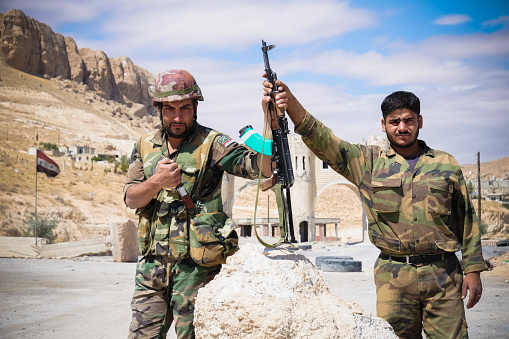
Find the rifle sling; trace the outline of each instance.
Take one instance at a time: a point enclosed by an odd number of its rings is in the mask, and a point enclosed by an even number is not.
[[[273,248],[277,246],[283,242],[286,236],[286,226],[287,222],[286,218],[285,209],[284,211],[285,205],[283,199],[283,187],[280,183],[275,185],[276,203],[277,201],[279,220],[280,238],[277,242],[273,244],[269,244],[263,241],[260,237],[257,231],[256,218],[259,194],[260,190],[261,182],[261,174],[263,166],[263,152],[267,135],[263,135],[262,151],[262,155],[260,161],[260,166],[258,178],[257,190],[255,204],[253,223],[254,224],[255,234],[259,242],[266,247]],[[265,117],[267,115],[268,104],[265,113]],[[267,129],[264,127],[264,134],[266,134]]]

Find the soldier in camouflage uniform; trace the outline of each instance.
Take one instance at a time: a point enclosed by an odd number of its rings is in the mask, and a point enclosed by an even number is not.
[[[138,234],[139,248],[142,258],[137,265],[134,296],[131,303],[133,313],[129,338],[164,338],[173,320],[178,338],[194,338],[193,316],[194,312],[194,302],[198,289],[208,283],[219,271],[224,259],[239,248],[234,222],[222,211],[221,187],[223,172],[254,179],[258,174],[261,155],[247,149],[227,136],[197,123],[197,105],[203,98],[201,91],[192,75],[184,70],[170,70],[160,74],[157,79],[153,104],[158,108],[162,127],[157,131],[143,135],[134,147],[124,189],[124,198],[127,206],[136,210],[140,218]],[[263,176],[271,176],[270,160],[269,156],[264,162]],[[209,245],[218,250],[212,257],[205,249]]]
[[[487,269],[482,253],[478,221],[459,164],[452,156],[444,152],[431,149],[417,136],[422,124],[419,99],[412,93],[400,91],[389,95],[382,103],[382,131],[386,133],[391,146],[388,152],[383,151],[377,146],[367,146],[351,144],[335,136],[332,131],[305,110],[283,82],[278,81],[277,104],[286,111],[296,126],[295,130],[314,154],[336,171],[357,186],[368,216],[370,241],[382,251],[375,264],[374,273],[377,292],[377,315],[387,320],[400,338],[419,338],[423,330],[428,338],[468,338],[463,301],[469,291],[468,308],[473,307],[480,299],[482,291],[480,272]],[[459,250],[462,254],[462,268],[454,252]],[[269,93],[273,86],[268,82],[264,82],[264,90]]]

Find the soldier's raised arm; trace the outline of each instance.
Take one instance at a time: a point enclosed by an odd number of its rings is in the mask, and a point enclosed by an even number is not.
[[[276,83],[278,86],[278,94],[275,95],[276,103],[282,110],[286,112],[294,124],[295,126],[299,126],[306,114],[306,110],[300,103],[290,90],[287,85],[280,80],[277,80]],[[271,93],[273,90],[273,85],[268,81],[264,81],[263,84],[265,93]],[[262,99],[262,102],[265,106],[270,101],[270,97],[266,94]]]

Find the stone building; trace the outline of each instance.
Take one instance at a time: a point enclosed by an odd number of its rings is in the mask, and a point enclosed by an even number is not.
[[[505,202],[509,201],[509,180],[499,179],[494,176],[488,179],[481,179],[481,198],[490,201]],[[475,190],[471,194],[472,198],[477,199],[478,195],[477,189],[478,185],[477,179],[473,180],[471,179],[467,179],[467,184],[471,183]]]

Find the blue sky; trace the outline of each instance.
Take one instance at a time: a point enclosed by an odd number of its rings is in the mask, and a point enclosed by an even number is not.
[[[109,57],[128,56],[138,65],[154,73],[172,68],[187,68],[196,78],[206,98],[199,106],[199,121],[238,138],[238,131],[249,123],[260,131],[262,123],[261,105],[263,62],[260,48],[262,39],[278,47],[269,52],[272,67],[280,79],[286,82],[304,106],[343,139],[356,143],[372,134],[382,134],[380,124],[380,104],[385,96],[397,90],[409,90],[419,96],[424,123],[420,136],[430,147],[450,152],[462,164],[475,163],[476,152],[481,151],[481,162],[494,160],[509,156],[509,1],[406,1],[400,0],[378,1],[335,1],[331,0],[293,1],[197,0],[192,2],[152,0],[144,1],[73,1],[57,0],[51,1],[1,0],[0,13],[14,8],[23,10],[28,16],[51,26],[54,31],[75,38],[79,48],[103,49]]]

